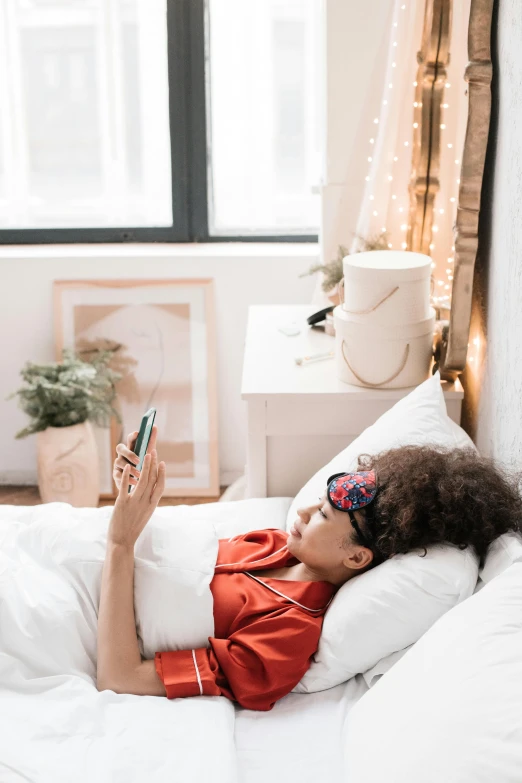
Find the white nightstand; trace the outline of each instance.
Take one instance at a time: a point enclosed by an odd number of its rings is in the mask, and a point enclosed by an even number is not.
[[[295,356],[334,350],[334,338],[307,325],[306,318],[315,311],[314,305],[250,306],[245,348],[241,396],[248,406],[247,482],[246,497],[293,496],[311,475],[346,446],[414,387],[399,389],[373,389],[346,384],[337,379],[333,358],[298,367],[294,360]],[[459,380],[454,384],[443,381],[442,386],[449,416],[459,424],[464,391]],[[287,336],[279,331],[279,327],[294,322],[301,330],[297,336]]]

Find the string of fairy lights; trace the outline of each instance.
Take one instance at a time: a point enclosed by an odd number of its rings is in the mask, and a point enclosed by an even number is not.
[[[449,306],[453,277],[454,252],[456,248],[452,244],[451,249],[452,255],[447,257],[447,265],[445,271],[445,279],[436,279],[434,292],[431,298],[434,306]],[[391,193],[391,200],[398,203],[394,206],[403,219],[407,221],[408,209],[400,200],[396,193]],[[419,128],[420,112],[423,102],[413,101],[413,129]],[[393,28],[392,52],[398,45],[397,37],[400,15],[396,14],[393,23]],[[386,93],[382,104],[386,107],[391,99],[390,94],[394,86],[393,81],[389,81],[386,87]],[[367,160],[370,165],[369,172],[365,178],[368,183],[371,179],[370,173],[373,159],[371,146]],[[409,229],[407,222],[401,222],[400,229],[403,234]],[[412,148],[411,140],[404,140],[403,144],[404,148]],[[437,235],[440,227],[435,223],[432,227],[433,234]],[[450,107],[446,97],[441,107],[446,110]],[[369,144],[373,146],[376,142],[376,135],[369,138]],[[434,211],[440,215],[444,215],[445,209],[441,207]],[[402,3],[399,10],[405,12],[408,4]],[[441,122],[440,127],[441,131],[446,130],[446,122]],[[453,147],[453,143],[446,141],[446,146],[450,151]],[[407,242],[403,239],[401,243],[402,249],[407,249]],[[387,181],[392,182],[394,178],[392,174],[387,174]],[[369,197],[370,202],[376,200],[374,194],[370,192]],[[451,204],[455,204],[456,196],[451,196],[449,200]],[[450,82],[445,82],[445,90],[449,90],[451,86]],[[430,252],[436,248],[433,241],[429,246]],[[379,118],[375,117],[373,122],[377,127],[379,124]],[[378,211],[373,208],[372,213],[374,217],[378,217]],[[393,59],[391,65],[392,69],[397,67],[397,63]],[[394,154],[393,163],[398,162],[399,156]],[[460,159],[454,158],[455,165],[460,165]],[[388,241],[388,248],[393,249],[393,243]],[[381,226],[381,231],[386,233],[386,226]],[[436,270],[436,263],[432,262],[432,270]],[[456,178],[456,185],[460,185],[460,179]],[[417,87],[417,81],[413,81],[413,87]]]

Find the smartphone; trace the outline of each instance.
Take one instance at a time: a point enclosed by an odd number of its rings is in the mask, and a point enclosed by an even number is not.
[[[139,431],[133,451],[139,457],[139,461],[136,467],[141,471],[149,443],[153,425],[155,420],[156,412],[156,408],[150,408],[143,416],[141,422]],[[128,492],[131,492],[131,485],[129,485]]]

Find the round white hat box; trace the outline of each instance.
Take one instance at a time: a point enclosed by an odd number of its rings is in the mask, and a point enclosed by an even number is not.
[[[340,305],[333,310],[335,327],[335,358],[337,375],[340,380],[351,385],[385,389],[399,388],[416,386],[428,378],[433,352],[433,345],[436,316],[434,308],[430,308],[431,314],[428,318],[413,324],[407,324],[393,327],[377,325],[367,325],[354,322]]]
[[[428,319],[430,315],[431,266],[432,260],[429,256],[420,253],[388,250],[390,251],[369,251],[350,255],[343,258],[344,292],[343,309],[356,321],[362,323],[392,326],[396,324],[415,323]]]

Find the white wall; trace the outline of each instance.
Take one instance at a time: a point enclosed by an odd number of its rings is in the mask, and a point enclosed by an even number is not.
[[[57,279],[136,278],[164,278],[211,277],[215,279],[219,429],[220,483],[226,486],[243,473],[246,449],[246,404],[240,398],[243,352],[248,306],[252,304],[310,303],[314,284],[314,277],[299,278],[318,258],[318,246],[314,244],[215,244],[203,245],[149,245],[0,247],[0,276],[2,295],[0,310],[0,345],[2,360],[0,376],[0,431],[3,435],[0,453],[0,483],[36,483],[36,445],[34,436],[16,441],[13,435],[27,423],[27,417],[17,406],[16,400],[6,401],[5,397],[20,386],[19,372],[26,360],[38,362],[54,361],[52,282]]]
[[[519,359],[522,348],[522,222],[520,215],[522,206],[522,47],[522,6],[519,0],[503,0],[498,5],[498,22],[495,45],[492,125],[481,216],[481,241],[479,249],[479,272],[485,292],[484,299],[486,318],[487,351],[479,397],[475,413],[475,441],[480,451],[521,469],[522,459],[522,364]]]

